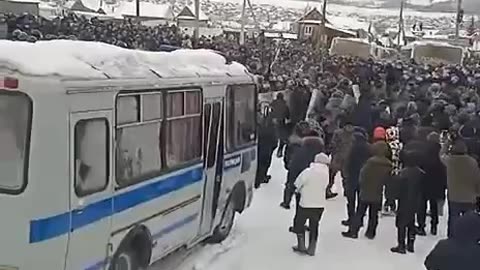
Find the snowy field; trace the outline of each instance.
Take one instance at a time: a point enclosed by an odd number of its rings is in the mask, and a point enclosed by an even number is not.
[[[222,244],[197,247],[185,255],[170,259],[170,267],[165,267],[165,264],[158,264],[150,270],[282,270],[315,270],[319,269],[332,270],[424,270],[423,262],[426,256],[438,240],[445,236],[446,217],[440,217],[441,221],[439,228],[440,236],[417,237],[415,254],[400,255],[391,253],[390,248],[396,245],[396,230],[394,226],[394,217],[380,217],[376,240],[367,240],[361,231],[357,240],[343,238],[340,233],[347,228],[339,224],[346,217],[345,200],[341,195],[328,203],[320,225],[320,235],[316,257],[307,257],[294,254],[291,248],[295,243],[295,236],[287,231],[292,222],[294,210],[287,211],[279,207],[286,175],[281,159],[274,158],[271,170],[272,180],[255,193],[253,204],[245,213],[237,217],[236,224],[231,236]],[[335,188],[341,193],[341,185]],[[337,184],[341,183],[338,178]]]
[[[366,7],[361,7],[353,5],[327,4],[327,12],[334,15],[339,15],[358,14],[364,16],[399,16],[399,9],[378,8],[370,6]],[[263,4],[277,6],[281,6],[285,8],[305,9],[307,6],[312,7],[316,7],[321,11],[322,1],[311,1],[289,0],[251,0],[252,4],[262,5]],[[404,14],[406,16],[410,16],[428,18],[451,17],[453,13],[431,12],[425,12],[409,9],[405,9]],[[244,0],[210,0],[214,2],[223,2],[227,3],[229,2],[242,4]]]

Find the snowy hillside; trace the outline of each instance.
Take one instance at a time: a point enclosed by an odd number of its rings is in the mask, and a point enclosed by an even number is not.
[[[456,4],[457,0],[406,0],[407,7],[419,10],[419,11],[442,12],[451,12],[456,10]],[[330,2],[349,5],[362,6],[377,7],[392,8],[400,6],[400,0],[331,0]],[[466,13],[473,13],[480,12],[480,1],[476,0],[463,0],[463,7]]]

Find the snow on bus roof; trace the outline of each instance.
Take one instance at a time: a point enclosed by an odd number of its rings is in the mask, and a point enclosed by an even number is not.
[[[0,40],[0,65],[27,75],[42,76],[50,75],[71,78],[146,78],[159,76],[164,77],[234,76],[245,75],[247,70],[244,66],[236,62],[228,64],[224,56],[209,50],[178,50],[171,52],[151,52],[126,49],[98,42],[74,41],[67,40],[41,41],[34,43]]]

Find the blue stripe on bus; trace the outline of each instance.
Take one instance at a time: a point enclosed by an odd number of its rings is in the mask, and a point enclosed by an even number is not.
[[[89,205],[84,208],[82,212],[71,211],[57,215],[30,221],[30,243],[35,243],[40,242],[60,236],[74,230],[81,228],[97,221],[158,198],[203,180],[203,167],[196,167],[183,173],[167,177],[162,176],[154,179],[153,183],[114,196]]]
[[[192,222],[198,217],[198,213],[189,216],[177,222],[166,227],[160,231],[152,235],[152,239],[155,240],[160,238],[176,230],[181,228],[186,225]],[[107,259],[99,261],[92,265],[84,269],[87,270],[98,270],[103,269],[103,268],[107,263],[109,259],[107,257]]]
[[[149,201],[153,200],[182,188],[200,181],[203,179],[203,168],[200,166],[191,169],[181,174],[167,177],[162,176],[154,179],[153,183],[114,196],[89,205],[84,208],[82,212],[78,213],[71,211],[56,215],[40,219],[30,221],[30,236],[29,243],[35,243],[45,241],[65,234],[88,225],[104,218],[108,217]],[[224,170],[229,170],[237,167],[241,165],[241,154],[236,154],[224,160]],[[243,149],[252,147],[251,144]]]

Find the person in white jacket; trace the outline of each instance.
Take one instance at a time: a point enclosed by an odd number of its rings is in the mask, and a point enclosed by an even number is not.
[[[330,163],[330,158],[325,153],[321,152],[315,156],[315,160],[311,163],[309,167],[302,171],[295,182],[296,191],[300,196],[299,206],[295,215],[294,222],[293,232],[297,234],[298,245],[292,248],[296,252],[314,256],[316,250],[318,235],[319,224],[325,208],[326,199],[324,195],[325,189],[328,182],[329,172],[328,167]],[[305,225],[308,219],[309,227],[309,245],[306,249],[305,242]],[[323,143],[319,138],[318,143]]]

